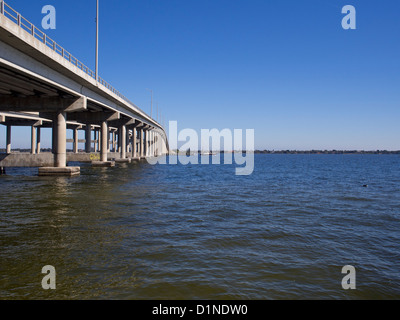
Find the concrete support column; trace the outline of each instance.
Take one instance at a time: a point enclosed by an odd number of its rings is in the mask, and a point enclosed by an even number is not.
[[[107,162],[108,158],[108,145],[109,137],[108,126],[106,121],[103,121],[101,124],[101,156],[100,160],[103,162]]]
[[[31,128],[31,154],[36,154],[36,129],[33,125]]]
[[[78,152],[78,130],[79,129],[75,128],[73,130],[73,153],[77,154]]]
[[[39,127],[37,127],[36,138],[36,148],[37,154],[40,154],[41,150],[41,128]]]
[[[121,139],[122,133],[121,134],[122,130],[121,127],[118,128],[117,139],[118,137],[117,142],[117,152],[121,154],[122,150],[122,143],[121,145],[122,137]]]
[[[100,152],[100,146],[101,140],[100,133],[100,129],[97,129],[96,132],[97,150],[97,152]]]
[[[143,157],[146,157],[147,153],[147,131],[144,130],[143,133]]]
[[[136,128],[133,128],[132,131],[132,158],[136,158],[137,156],[137,133]]]
[[[142,157],[145,157],[146,155],[146,131],[143,130],[142,133]]]
[[[127,129],[127,137],[126,135],[127,143],[127,156],[129,159],[132,152],[131,149],[131,136],[130,131],[131,130]]]
[[[153,130],[151,133],[151,156],[154,157],[156,148],[155,143],[155,135]]]
[[[149,131],[148,144],[149,145],[148,156],[151,157],[152,155],[152,131]]]
[[[120,127],[121,141],[121,159],[125,159],[126,157],[126,127],[127,126],[123,125]]]
[[[85,146],[85,152],[87,153],[91,153],[91,138],[92,140],[91,133],[91,125],[89,124],[87,124],[85,130],[85,141],[86,139]]]
[[[130,151],[130,139],[129,130],[126,130],[126,153],[128,154]]]
[[[157,150],[156,145],[156,132],[153,132],[153,153],[152,151],[153,156],[156,156],[156,148]]]
[[[108,125],[107,128],[107,152],[108,154],[111,150],[110,132],[108,128]]]
[[[147,148],[146,151],[146,157],[150,156],[150,151],[151,153],[150,149],[151,147],[150,143],[151,135],[151,131],[146,131],[146,143],[147,141],[146,148]]]
[[[138,129],[136,129],[136,156],[139,157],[140,157],[140,130]]]
[[[94,130],[94,152],[98,152],[98,131],[96,127]]]
[[[150,131],[146,131],[146,151],[145,153],[147,158],[149,156],[150,150]]]
[[[7,125],[6,136],[6,153],[9,154],[11,153],[11,126],[9,125]]]
[[[162,138],[160,134],[158,134],[158,154],[159,156],[162,155]]]
[[[112,134],[112,148],[113,152],[116,152],[116,133],[113,129]]]
[[[150,136],[151,132],[150,131],[146,131],[146,156],[147,158],[150,154]]]
[[[152,131],[149,131],[148,144],[149,142],[149,149],[148,156],[152,157],[150,156],[152,156],[152,146],[153,148],[152,141],[152,133],[153,135]]]
[[[155,156],[158,156],[159,154],[159,135],[157,132],[155,135]]]
[[[57,145],[55,157],[55,166],[61,168],[66,167],[66,113],[62,111],[57,113],[55,121],[56,125],[57,135]]]
[[[141,131],[139,128],[137,131],[137,140],[138,138],[137,145],[137,155],[140,159],[141,155]]]
[[[144,131],[142,128],[140,131],[140,156],[141,158],[144,157]]]
[[[154,156],[157,156],[157,148],[158,150],[157,146],[158,142],[157,136],[157,132],[154,132],[154,150],[153,152]]]
[[[57,130],[56,121],[53,121],[52,126],[52,153],[55,154],[57,150]]]

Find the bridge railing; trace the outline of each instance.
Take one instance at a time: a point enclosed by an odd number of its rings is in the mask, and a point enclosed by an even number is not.
[[[2,0],[0,0],[0,13],[15,23],[21,28],[43,43],[48,47],[68,61],[72,64],[95,80],[100,84],[134,107],[140,111],[144,113],[144,111],[139,108],[126,97],[117,90],[106,81],[100,77],[96,78],[96,73],[80,61],[69,52],[62,47],[33,24],[10,6]]]

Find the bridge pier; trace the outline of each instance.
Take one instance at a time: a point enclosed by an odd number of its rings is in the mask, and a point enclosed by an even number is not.
[[[141,159],[144,158],[144,131],[142,128],[140,131],[140,157]]]
[[[94,145],[94,151],[96,154],[99,150],[98,145],[98,130],[96,127],[93,131],[94,139],[93,143]]]
[[[144,133],[144,158],[147,158],[148,154],[148,130],[145,130]]]
[[[130,133],[128,128],[126,128],[126,158],[130,152]]]
[[[109,161],[108,160],[108,145],[109,139],[108,126],[106,121],[103,121],[101,124],[101,154],[100,161],[105,162]]]
[[[114,167],[115,163],[112,161],[108,161],[109,142],[110,142],[108,123],[105,120],[101,122],[100,133],[100,161],[92,161],[92,167]]]
[[[31,126],[31,154],[36,154],[36,130],[35,126]]]
[[[146,133],[146,158],[150,156],[150,130],[147,130]]]
[[[125,159],[126,157],[126,126],[124,125],[122,125],[120,129],[121,135],[121,159]]]
[[[127,158],[127,144],[129,140],[129,137],[127,140],[128,132],[127,127],[125,124],[121,124],[119,127],[119,132],[118,136],[119,148],[118,152],[120,153],[120,159],[116,159],[115,162],[121,163],[130,162],[130,158]]]
[[[111,132],[109,127],[107,125],[108,129],[107,127],[107,134],[106,132],[107,138],[107,153],[110,153],[111,151],[111,143],[110,136]]]
[[[54,139],[53,143],[54,163],[54,167],[47,167],[39,168],[39,176],[72,176],[80,174],[80,167],[67,167],[66,146],[67,141],[66,136],[67,127],[66,116],[66,111],[58,111],[55,115],[53,122],[53,135]]]
[[[78,127],[75,127],[73,130],[73,153],[76,154],[78,153],[78,142],[79,144],[78,137]]]
[[[116,152],[116,145],[117,147],[116,138],[116,131],[114,130],[112,130],[112,151],[115,152]]]
[[[52,127],[52,153],[54,154],[56,153],[57,145],[57,136],[56,123],[53,118]]]
[[[152,156],[152,152],[153,146],[152,141],[153,133],[151,129],[149,132],[149,137],[148,141],[149,147],[148,157],[151,157]]]
[[[62,168],[66,167],[66,128],[67,130],[66,121],[66,113],[62,111],[57,113],[55,119],[56,140],[55,161],[55,167]]]
[[[37,130],[36,133],[36,150],[37,154],[40,154],[41,152],[41,127],[37,127],[36,130]]]
[[[152,130],[151,139],[152,146],[151,151],[151,156],[154,157],[155,153],[155,132],[153,131]]]
[[[155,135],[155,153],[154,153],[157,158],[158,155],[159,145],[159,141],[158,132],[156,132]]]
[[[153,156],[156,156],[156,140],[157,134],[154,130],[153,141]]]
[[[6,128],[6,153],[9,154],[11,153],[11,133],[12,135],[11,125],[7,125]]]
[[[152,141],[153,133],[151,129],[149,132],[149,137],[148,141],[149,147],[148,157],[152,157],[152,152],[153,146]]]
[[[91,134],[91,125],[87,123],[85,129],[85,152],[87,153],[91,153],[91,143],[92,139]]]
[[[136,128],[132,128],[132,157],[134,160],[137,156],[137,132]]]

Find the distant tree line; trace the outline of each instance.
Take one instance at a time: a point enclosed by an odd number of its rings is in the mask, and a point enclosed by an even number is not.
[[[273,150],[257,150],[253,153],[264,154],[400,154],[400,150],[398,151],[378,150],[374,151],[354,150],[306,150],[302,151],[296,150],[281,150],[277,151]]]

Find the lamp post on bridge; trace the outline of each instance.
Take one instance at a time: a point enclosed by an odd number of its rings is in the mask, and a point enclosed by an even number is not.
[[[151,92],[151,110],[150,117],[152,118],[153,103],[153,90],[149,89],[145,89]]]
[[[99,42],[99,0],[97,0],[96,3],[96,44],[95,63],[95,69],[96,83],[98,80],[98,75],[99,77],[98,68],[98,60]]]

